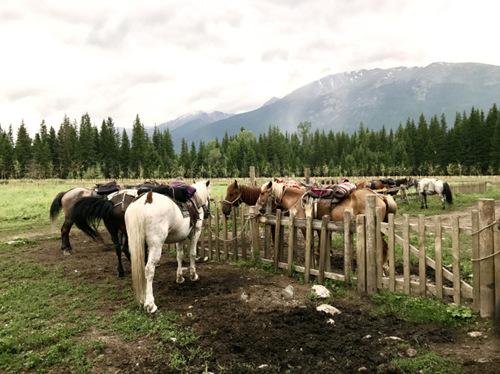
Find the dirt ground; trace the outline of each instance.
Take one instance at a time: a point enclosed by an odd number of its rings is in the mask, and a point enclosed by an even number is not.
[[[332,317],[316,310],[317,302],[310,299],[310,286],[300,284],[283,275],[244,269],[228,264],[198,263],[200,281],[175,284],[176,261],[172,255],[164,254],[156,271],[154,287],[157,304],[161,310],[174,310],[181,315],[181,323],[192,328],[201,337],[199,341],[202,347],[214,352],[207,368],[207,372],[250,373],[309,373],[394,372],[389,363],[393,357],[408,357],[408,348],[413,348],[420,352],[430,350],[462,364],[466,373],[498,373],[500,369],[500,337],[481,323],[483,338],[470,338],[465,331],[430,325],[416,325],[391,317],[382,318],[371,316],[370,311],[373,307],[369,300],[352,295],[342,298],[333,298],[332,304],[343,313]],[[71,235],[74,252],[71,256],[61,256],[58,240],[44,240],[25,253],[37,261],[48,266],[61,265],[66,273],[79,273],[82,282],[107,282],[118,288],[131,288],[129,263],[125,260],[126,276],[122,279],[116,278],[116,260],[114,252],[108,247],[88,241],[83,235],[76,232]],[[117,336],[103,336],[91,330],[104,343],[106,348],[95,364],[93,371],[97,373],[136,372],[170,372],[163,361],[147,351],[155,343],[148,336],[139,341],[125,342]],[[294,288],[294,298],[290,300],[282,298],[282,289],[291,284]],[[117,313],[121,308],[111,300],[105,306],[104,313]],[[468,330],[476,330],[478,326],[470,326]]]

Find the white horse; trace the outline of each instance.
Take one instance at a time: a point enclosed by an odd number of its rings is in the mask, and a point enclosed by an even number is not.
[[[418,193],[420,197],[421,203],[421,209],[428,208],[427,203],[427,195],[431,195],[436,194],[440,195],[442,203],[442,208],[445,209],[445,203],[452,204],[453,202],[452,192],[448,183],[444,181],[433,178],[425,178],[418,181],[417,188]]]
[[[192,185],[196,190],[193,200],[198,210],[199,218],[194,226],[190,226],[190,217],[184,217],[180,208],[172,199],[164,195],[153,193],[148,197],[153,199],[149,203],[147,194],[145,194],[129,206],[125,214],[125,219],[128,236],[128,240],[131,258],[131,269],[133,286],[137,299],[144,307],[147,312],[153,313],[158,309],[154,302],[153,287],[153,281],[155,269],[160,260],[163,243],[176,243],[178,267],[176,281],[180,283],[184,282],[182,267],[183,253],[182,247],[179,242],[190,237],[190,277],[193,282],[199,279],[195,266],[196,246],[202,227],[202,220],[204,216],[204,208],[208,209],[210,196],[209,189],[210,181],[203,181]],[[144,263],[147,250],[147,264]]]

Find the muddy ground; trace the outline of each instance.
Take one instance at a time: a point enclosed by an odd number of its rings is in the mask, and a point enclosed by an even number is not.
[[[206,369],[210,372],[247,373],[253,372],[268,373],[308,373],[395,372],[389,362],[395,357],[407,357],[409,347],[421,352],[433,351],[462,365],[465,372],[498,373],[500,369],[500,339],[483,324],[462,329],[453,329],[430,325],[418,325],[406,322],[394,317],[375,317],[371,312],[374,307],[368,299],[358,297],[354,292],[344,297],[335,297],[329,303],[341,310],[342,314],[332,317],[315,310],[317,303],[309,298],[310,286],[303,285],[281,274],[272,274],[261,270],[243,269],[233,265],[206,262],[197,264],[200,280],[179,285],[175,283],[176,260],[172,255],[164,254],[156,273],[154,287],[157,304],[161,310],[173,310],[181,314],[181,323],[192,328],[200,337],[199,344],[213,352]],[[118,289],[131,288],[129,264],[125,260],[126,276],[121,279],[116,277],[116,257],[110,247],[88,241],[83,235],[75,232],[71,235],[74,251],[72,256],[62,256],[59,250],[59,241],[54,239],[41,241],[25,253],[40,263],[50,266],[62,265],[65,272],[78,273],[82,282],[108,282]],[[139,341],[127,342],[116,336],[97,336],[107,347],[95,363],[93,372],[169,372],[167,364],[148,350],[155,342],[147,337]],[[282,290],[290,283],[296,292],[292,300],[282,298]],[[101,313],[114,313],[119,311],[121,306],[109,301]],[[482,328],[483,338],[470,338],[466,330],[473,330]],[[331,317],[335,323],[328,322]]]

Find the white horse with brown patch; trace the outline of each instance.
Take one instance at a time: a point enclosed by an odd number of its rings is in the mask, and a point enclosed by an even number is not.
[[[190,237],[190,265],[189,269],[191,281],[199,280],[195,265],[196,247],[202,228],[202,220],[204,216],[204,209],[208,209],[210,196],[209,189],[210,181],[205,181],[192,184],[196,191],[192,199],[197,209],[199,217],[195,224],[191,225],[189,216],[185,217],[179,207],[171,198],[157,193],[145,194],[129,206],[125,214],[125,220],[131,258],[131,270],[133,287],[137,298],[147,312],[154,313],[157,309],[153,293],[153,280],[156,266],[160,263],[163,243],[176,243],[177,259],[178,264],[176,282],[180,283],[184,282],[182,267],[183,251],[180,242]],[[147,263],[145,262],[146,250],[147,252]]]

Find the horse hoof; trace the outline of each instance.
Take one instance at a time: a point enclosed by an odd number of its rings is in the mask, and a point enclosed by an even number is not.
[[[190,275],[191,282],[192,281],[198,281],[199,279],[199,277],[197,273],[194,273]]]
[[[66,250],[62,250],[64,251],[62,252],[64,256],[68,256],[71,255],[71,250],[65,249]]]
[[[180,284],[184,283],[185,279],[183,276],[177,276],[176,281],[179,285]]]
[[[150,304],[145,304],[144,307],[146,311],[147,312],[151,314],[155,313],[156,312],[158,308],[157,307],[154,303]]]

